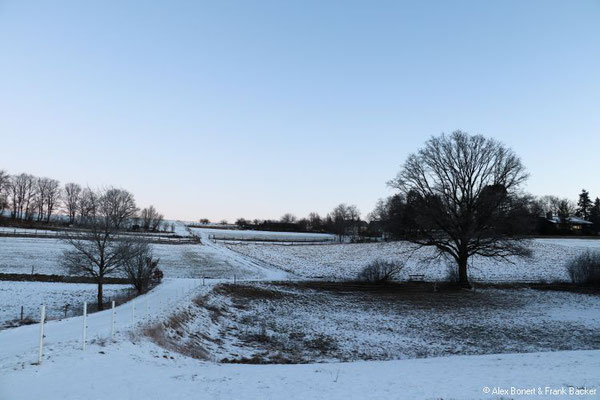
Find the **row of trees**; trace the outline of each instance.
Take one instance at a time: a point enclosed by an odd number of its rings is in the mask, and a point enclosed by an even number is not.
[[[600,199],[596,198],[594,202],[590,200],[588,192],[584,188],[579,196],[579,201],[576,203],[568,199],[549,195],[537,197],[523,194],[519,199],[520,213],[522,217],[520,222],[524,225],[520,232],[530,234],[538,234],[549,233],[543,231],[544,225],[540,225],[539,219],[548,219],[557,218],[559,222],[566,223],[570,217],[578,217],[593,223],[596,230],[600,228]],[[412,219],[415,214],[414,193],[409,193],[406,197],[403,193],[399,193],[378,201],[374,209],[368,216],[371,230],[381,231],[394,238],[402,238],[412,234],[411,229],[414,225]]]
[[[76,224],[83,225],[95,211],[94,209],[97,205],[99,192],[87,187],[83,187],[76,183],[66,183],[63,188],[58,180],[45,177],[36,177],[30,174],[23,173],[16,175],[8,175],[5,170],[0,170],[0,215],[4,215],[5,210],[10,210],[10,217],[14,220],[21,220],[50,223],[51,217],[61,210],[68,216],[68,224],[72,225]],[[125,225],[121,229],[153,231],[174,229],[172,225],[164,222],[164,217],[152,205],[139,211],[135,206],[135,213],[128,217]],[[133,199],[133,195],[125,190],[120,195]]]
[[[243,218],[236,220],[235,224],[242,229],[253,229],[269,231],[280,231],[313,232],[320,233],[324,232],[336,234],[341,242],[345,235],[355,236],[359,234],[361,225],[366,223],[360,219],[361,213],[355,205],[349,205],[342,203],[337,206],[329,213],[325,217],[321,217],[317,212],[312,212],[305,218],[297,219],[295,215],[288,213],[284,214],[278,221],[270,220],[263,220],[255,219],[251,221]],[[208,220],[200,220],[201,223],[208,223]]]
[[[576,203],[569,199],[550,195],[542,196],[536,199],[537,212],[541,215],[548,217],[557,217],[561,219],[565,219],[571,217],[578,217],[591,222],[597,223],[600,216],[600,198],[596,197],[592,202],[589,192],[583,188]]]
[[[50,221],[51,217],[58,207],[61,194],[61,190],[60,183],[54,179],[43,177],[36,177],[32,175],[23,173],[18,175],[8,175],[5,170],[0,170],[0,216],[5,210],[10,209],[11,216],[16,219],[26,219],[30,220],[34,218],[38,221]]]

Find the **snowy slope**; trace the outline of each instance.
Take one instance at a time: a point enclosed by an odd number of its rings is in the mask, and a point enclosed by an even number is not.
[[[403,260],[406,264],[400,279],[407,279],[409,274],[425,274],[426,280],[444,280],[447,273],[446,262],[442,260],[428,260],[434,254],[430,247],[415,251],[413,246],[405,242],[388,242],[382,243],[289,246],[244,244],[227,244],[227,247],[237,252],[265,262],[304,277],[322,277],[340,279],[354,279],[364,266],[377,258]],[[564,265],[566,261],[588,249],[600,249],[600,240],[558,239],[535,239],[530,244],[533,254],[532,258],[526,259],[514,258],[511,262],[494,260],[474,256],[470,265],[470,276],[476,280],[491,281],[555,281],[569,281]]]
[[[52,399],[70,400],[93,399],[127,400],[204,399],[327,399],[331,400],[364,399],[498,399],[502,397],[484,393],[485,388],[501,387],[506,390],[550,387],[556,389],[575,387],[599,388],[600,384],[600,351],[585,351],[477,356],[465,356],[380,362],[365,362],[329,364],[277,365],[252,365],[218,364],[203,362],[168,352],[148,342],[136,341],[101,346],[92,344],[85,352],[77,350],[54,355],[51,360],[40,366],[25,365],[13,370],[3,370],[0,376],[0,398],[9,400]],[[570,399],[574,398],[597,399],[598,395],[578,396],[566,396],[504,396],[503,399]]]

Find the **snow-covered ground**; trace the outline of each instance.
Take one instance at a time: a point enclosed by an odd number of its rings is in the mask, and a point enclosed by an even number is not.
[[[65,306],[68,305],[67,316],[77,315],[81,314],[81,306],[84,301],[96,303],[97,286],[92,284],[41,282],[18,282],[0,281],[0,328],[8,321],[20,318],[21,306],[23,306],[24,318],[30,318],[38,321],[40,314],[40,308],[42,304],[46,305],[46,313],[49,319],[62,318],[65,314]],[[105,301],[126,295],[129,289],[128,285],[103,285]]]
[[[429,248],[411,251],[415,247],[405,242],[389,242],[381,243],[289,246],[245,244],[226,244],[227,247],[237,252],[265,262],[295,274],[309,278],[321,277],[339,279],[355,279],[359,271],[368,263],[378,258],[403,260],[406,265],[399,279],[407,279],[409,274],[424,274],[427,280],[444,280],[447,275],[447,263],[443,260],[428,260],[434,252]],[[560,239],[535,239],[530,242],[530,246],[533,251],[533,257],[525,259],[513,259],[512,262],[493,260],[475,256],[470,265],[470,276],[476,280],[489,281],[569,281],[564,265],[567,260],[588,249],[600,250],[600,240]]]
[[[223,229],[203,228],[190,228],[193,233],[198,234],[214,236],[221,239],[234,240],[277,241],[277,240],[288,241],[296,241],[300,242],[305,241],[331,241],[335,240],[335,235],[316,233],[290,232],[274,232],[266,231],[244,230]]]
[[[72,400],[93,399],[127,400],[204,399],[301,399],[357,400],[372,399],[461,399],[598,399],[600,351],[581,351],[475,356],[464,356],[379,362],[364,362],[329,364],[265,365],[219,364],[199,361],[167,351],[151,343],[137,340],[104,345],[90,345],[85,353],[77,349],[57,353],[40,366],[25,365],[13,370],[3,370],[0,376],[0,398],[11,400],[50,399]],[[485,392],[500,388],[505,391],[539,389],[544,393],[546,388],[567,391],[565,395],[495,395]],[[575,388],[596,390],[592,394],[575,396],[567,393]]]
[[[239,279],[250,279],[263,278],[270,272],[260,267],[261,263],[252,260],[213,244],[206,240],[206,245],[192,244],[173,245],[161,244],[153,244],[154,255],[160,259],[159,266],[166,276],[178,278],[200,278],[204,277],[233,279],[234,275]],[[70,248],[68,244],[58,239],[0,237],[0,273],[31,273],[33,268],[34,273],[47,274],[65,274],[66,272],[61,265],[61,260],[64,252]],[[282,271],[279,276],[286,276]]]
[[[195,301],[175,318],[153,329],[151,335],[169,348],[200,358],[229,362],[286,363],[404,359],[453,355],[592,349],[600,348],[600,314],[594,311],[600,309],[600,297],[596,295],[523,289],[484,289],[458,294],[454,291],[436,292],[412,288],[387,288],[359,285],[289,282],[273,284],[222,285]]]
[[[318,255],[299,257],[298,264],[289,264],[289,259],[272,257],[267,263],[230,250],[222,245],[208,241],[205,232],[196,232],[206,245],[165,246],[165,252],[155,247],[158,256],[164,259],[165,281],[151,292],[117,308],[115,317],[116,337],[111,341],[111,310],[95,313],[88,317],[88,346],[84,352],[81,347],[82,316],[50,321],[45,326],[44,362],[36,366],[40,324],[0,330],[0,399],[16,400],[37,398],[52,399],[251,399],[367,399],[452,399],[498,399],[502,397],[485,391],[497,387],[508,391],[503,398],[528,399],[536,396],[510,394],[511,387],[521,389],[541,388],[543,394],[536,398],[549,398],[544,388],[566,389],[567,395],[550,398],[598,398],[598,392],[574,397],[568,395],[569,388],[600,388],[600,350],[562,351],[539,353],[449,357],[387,361],[291,365],[255,365],[223,364],[191,358],[159,346],[147,336],[148,328],[173,319],[189,309],[194,299],[207,297],[216,283],[231,282],[231,274],[251,280],[285,280],[288,274],[269,265],[276,260],[286,260],[281,267],[306,276],[331,271],[332,276],[354,275],[354,271],[344,272],[344,265],[361,265],[377,252],[362,245],[282,246],[259,246],[272,253],[317,248],[333,251],[317,268],[310,266]],[[376,311],[359,302],[320,302],[316,296],[307,307],[294,307],[293,303],[270,304],[248,301],[248,308],[238,316],[267,315],[280,320],[283,332],[294,323],[306,322],[304,329],[308,331],[340,323],[337,334],[349,339],[353,330],[360,333],[353,340],[355,344],[367,339],[372,346],[378,339],[395,338],[394,332],[385,333],[386,324],[372,336],[359,325],[364,321],[379,322]],[[513,299],[510,294],[499,290],[497,294],[507,305],[526,300],[517,314],[524,324],[533,323],[542,338],[548,323],[552,332],[572,331],[573,343],[585,340],[590,330],[598,331],[597,300],[591,297],[565,293],[542,295],[526,293]],[[0,271],[30,272],[33,263],[39,273],[57,273],[60,243],[46,239],[40,244],[33,239],[10,238],[10,242],[0,242]],[[422,320],[430,314],[426,307],[405,310],[406,321],[398,320],[404,335],[428,327]],[[536,269],[551,273],[557,269],[554,257],[570,248],[576,253],[581,246],[567,246],[548,242],[545,249],[551,251]],[[500,320],[507,316],[496,307],[474,311],[501,327],[511,324]],[[473,311],[467,304],[464,310],[447,319],[457,327],[475,321],[467,315]],[[549,342],[529,349],[564,349]],[[339,308],[340,316],[325,322],[324,312],[334,313]],[[222,280],[191,279],[210,274],[218,275]],[[501,329],[491,339],[502,342]],[[346,246],[358,246],[351,252],[339,250]],[[207,325],[207,333],[199,329],[198,335],[212,334]],[[381,321],[394,312],[392,305]],[[545,269],[540,266],[542,262],[550,263]],[[361,321],[361,306],[366,311]],[[383,256],[395,256],[391,250]],[[17,240],[31,240],[17,245]],[[185,230],[179,223],[176,229]]]

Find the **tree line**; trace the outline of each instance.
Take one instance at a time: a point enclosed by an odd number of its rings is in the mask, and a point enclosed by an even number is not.
[[[293,232],[330,233],[335,234],[340,242],[345,236],[349,236],[353,240],[366,233],[361,228],[369,225],[361,219],[361,213],[357,206],[341,203],[323,217],[316,212],[311,212],[307,217],[299,219],[294,215],[290,213],[286,213],[278,220],[265,220],[257,219],[251,220],[243,218],[239,218],[235,221],[235,225],[241,229],[246,229],[266,231]],[[199,220],[200,223],[206,225],[210,223],[210,220],[204,218]],[[219,223],[225,225],[228,221],[224,220]]]
[[[25,173],[10,175],[4,170],[0,170],[0,216],[4,217],[7,211],[10,219],[16,221],[24,221],[50,224],[59,212],[63,212],[66,216],[67,220],[58,217],[54,219],[68,225],[84,226],[97,205],[97,200],[102,197],[101,190],[96,190],[70,182],[62,186],[58,180],[45,177],[38,177]],[[136,231],[140,230],[152,232],[174,230],[174,224],[164,221],[164,216],[152,206],[139,210],[133,201],[136,212],[131,214],[121,229]],[[133,195],[125,190],[119,189],[124,197],[133,199]]]

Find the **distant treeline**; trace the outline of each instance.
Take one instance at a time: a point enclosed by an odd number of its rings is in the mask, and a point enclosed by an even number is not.
[[[76,183],[66,183],[63,187],[57,179],[38,177],[25,173],[10,175],[5,170],[0,170],[0,221],[5,225],[29,226],[34,227],[40,224],[48,225],[52,222],[64,226],[84,226],[86,222],[94,214],[96,205],[101,197],[100,191],[84,187]],[[133,194],[123,189],[112,189],[118,195],[128,199],[134,211],[124,226],[127,230],[140,230],[152,232],[174,230],[174,224],[164,221],[164,217],[152,206],[139,210],[136,205]]]
[[[391,239],[400,239],[412,234],[415,226],[413,204],[410,195],[397,194],[378,201],[373,211],[368,214],[365,220],[361,219],[361,213],[355,205],[340,204],[324,217],[315,212],[310,213],[307,217],[298,219],[293,214],[287,213],[278,220],[267,220],[238,218],[234,224],[240,229],[267,231],[325,233],[336,234],[340,239],[345,236],[355,239],[373,237],[383,237]],[[577,203],[569,199],[549,195],[537,197],[528,195],[520,199],[521,213],[520,224],[527,220],[529,235],[572,235],[579,234],[596,235],[600,230],[600,198],[596,197],[592,202],[589,192],[584,189],[580,193]],[[209,225],[211,220],[201,218],[200,224]],[[220,225],[227,225],[229,221],[221,220]],[[519,227],[519,232],[522,233],[523,227]]]

